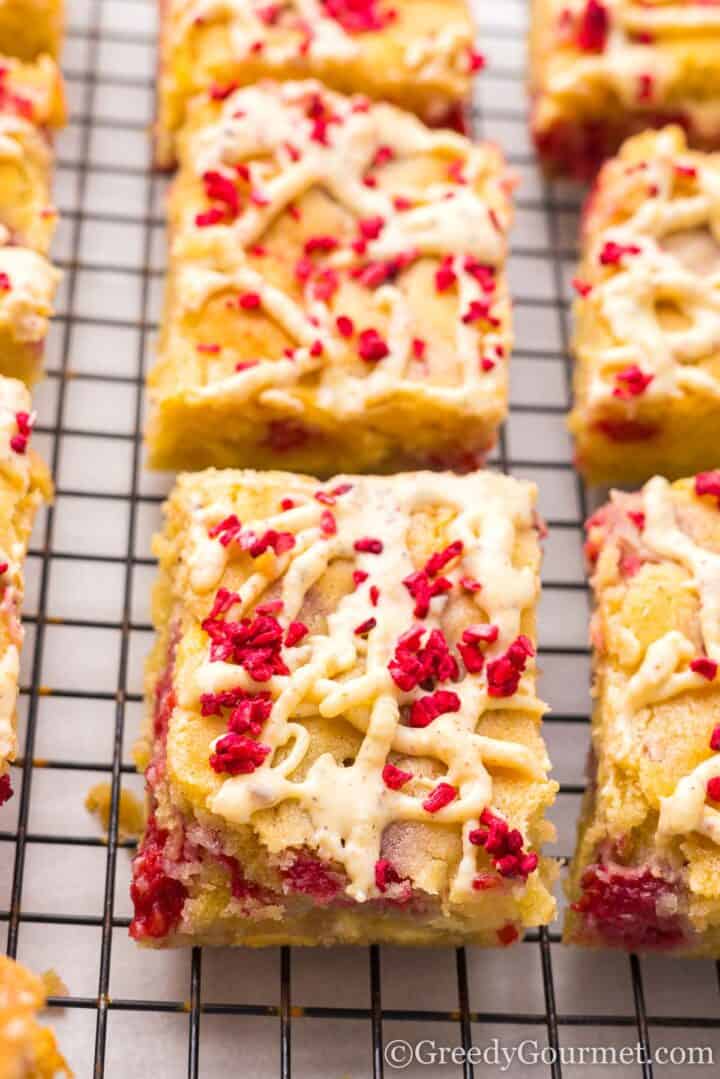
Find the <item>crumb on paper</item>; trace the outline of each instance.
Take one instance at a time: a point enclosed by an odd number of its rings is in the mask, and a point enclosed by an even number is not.
[[[131,790],[124,788],[120,791],[118,814],[118,836],[123,839],[137,839],[143,831],[145,823],[145,809],[143,804]],[[111,806],[111,784],[107,782],[101,782],[90,789],[85,800],[85,806],[87,810],[97,816],[103,828],[107,834],[109,825]]]
[[[60,975],[52,968],[50,968],[42,973],[41,977],[45,991],[46,997],[58,997],[60,998],[69,996],[70,992],[66,984]]]

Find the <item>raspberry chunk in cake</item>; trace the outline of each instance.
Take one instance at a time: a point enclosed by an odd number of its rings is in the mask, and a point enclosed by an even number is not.
[[[292,474],[211,471],[181,476],[166,506],[166,528],[155,544],[161,568],[153,606],[159,636],[147,668],[147,719],[138,757],[147,778],[150,821],[134,862],[132,937],[148,945],[366,942],[505,944],[552,917],[554,865],[540,851],[553,832],[543,815],[555,794],[539,725],[545,706],[537,699],[534,636],[539,557],[533,486],[490,473],[459,476],[418,472],[392,478],[341,476],[325,483]]]
[[[338,471],[391,471],[400,467],[473,467],[493,443],[506,411],[510,313],[505,274],[510,182],[500,151],[488,144],[474,144],[454,132],[429,130],[416,117],[392,107],[332,93],[315,82],[261,85],[232,93],[224,100],[198,99],[181,140],[180,169],[170,196],[171,264],[158,360],[150,376],[152,411],[147,435],[152,465],[163,468],[250,465],[331,475]]]
[[[720,14],[716,0],[533,0],[531,34],[531,130],[542,161],[549,170],[588,180],[603,161],[614,153],[627,136],[670,123],[681,124],[693,146],[707,151],[720,148]]]
[[[720,878],[717,871],[720,839],[720,521],[720,473],[712,472],[672,483],[656,476],[635,494],[614,493],[610,502],[588,521],[586,546],[596,603],[591,632],[594,654],[593,765],[579,829],[578,846],[567,883],[571,905],[565,928],[566,941],[577,943],[720,957]]]
[[[209,0],[164,0],[161,6],[161,56],[156,153],[159,165],[170,166],[175,158],[177,136],[185,120],[191,99],[204,92],[221,101],[235,88],[251,85],[267,77],[281,81],[312,77],[341,92],[360,93],[404,107],[436,126],[463,126],[474,73],[483,66],[482,56],[473,48],[474,31],[467,0],[283,0],[267,4],[266,0],[226,0],[222,5]]]
[[[720,155],[689,151],[681,128],[670,127],[658,132],[648,132],[626,142],[617,158],[605,164],[587,204],[584,218],[582,259],[576,279],[575,400],[569,423],[575,436],[578,467],[591,483],[642,483],[656,472],[674,479],[720,465],[720,284]]]

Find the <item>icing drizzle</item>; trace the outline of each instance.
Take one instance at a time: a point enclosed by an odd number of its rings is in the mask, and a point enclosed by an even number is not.
[[[477,719],[490,710],[514,710],[539,719],[545,708],[536,695],[533,659],[517,675],[517,689],[500,696],[489,693],[487,668],[519,638],[523,616],[533,610],[539,587],[534,569],[514,563],[517,536],[533,527],[534,488],[487,472],[465,477],[419,473],[385,479],[340,477],[327,486],[350,485],[332,508],[337,530],[323,532],[325,508],[310,492],[298,498],[293,487],[294,506],[262,521],[249,521],[243,526],[259,535],[269,529],[294,534],[292,549],[267,560],[245,580],[229,617],[247,616],[272,584],[279,585],[283,621],[294,621],[310,588],[336,559],[352,559],[361,578],[355,590],[342,597],[327,618],[327,631],[314,633],[282,653],[291,673],[271,676],[260,688],[239,665],[206,658],[178,689],[179,706],[197,711],[201,695],[238,688],[267,690],[273,697],[272,711],[260,739],[272,752],[252,774],[227,777],[207,807],[233,824],[248,824],[255,812],[290,800],[301,806],[311,822],[313,842],[322,857],[341,863],[348,876],[347,894],[360,902],[375,894],[374,873],[384,829],[394,821],[438,821],[462,826],[462,859],[449,891],[451,903],[471,897],[478,852],[469,837],[481,814],[493,801],[494,767],[543,783],[548,762],[521,743],[476,733]],[[408,707],[422,693],[398,688],[388,668],[402,635],[418,623],[411,594],[403,582],[414,569],[408,543],[413,512],[427,507],[449,512],[446,541],[462,545],[459,559],[442,573],[456,593],[468,576],[481,585],[472,598],[498,632],[487,646],[485,668],[451,684],[460,706],[420,728],[403,721]],[[230,505],[223,500],[194,508],[187,550],[188,577],[193,591],[211,595],[220,583],[233,550],[208,534],[224,517]],[[292,777],[309,750],[310,735],[298,718],[314,714],[329,718],[342,715],[363,737],[355,761],[346,768],[327,753],[314,760],[301,779]],[[439,760],[448,771],[440,779],[455,788],[458,795],[431,817],[424,803],[438,781],[415,775],[411,793],[383,784],[383,769],[390,753]],[[452,602],[446,592],[434,600],[420,624],[426,631],[439,630]],[[367,549],[362,538],[381,537],[381,550]],[[365,635],[356,632],[370,616],[375,623]],[[253,483],[252,474],[243,474],[243,484]]]
[[[457,405],[480,393],[493,401],[503,394],[508,376],[503,358],[509,350],[508,303],[502,272],[510,212],[501,158],[493,147],[475,144],[449,131],[431,131],[413,117],[394,108],[330,93],[314,82],[261,85],[232,93],[223,103],[218,120],[188,136],[182,154],[184,166],[198,176],[219,175],[229,182],[236,180],[238,166],[249,170],[254,196],[232,221],[198,228],[193,211],[186,210],[173,245],[179,304],[195,312],[213,295],[231,288],[256,295],[261,309],[281,327],[293,343],[292,356],[249,366],[227,377],[213,378],[189,391],[202,399],[230,395],[239,402],[279,395],[294,414],[307,408],[297,384],[310,372],[316,373],[318,403],[338,415],[362,411],[397,388],[408,385],[431,400]],[[382,221],[377,234],[368,238],[358,256],[349,239],[322,259],[327,272],[352,279],[354,288],[363,286],[354,268],[400,260],[401,269],[378,287],[367,286],[368,309],[388,314],[387,353],[360,375],[347,368],[348,344],[336,325],[339,304],[317,295],[309,281],[301,303],[267,280],[246,255],[279,216],[312,187],[320,187],[359,221]],[[424,379],[413,362],[413,317],[403,287],[404,265],[422,258],[438,259],[457,292],[453,355],[461,371],[454,384]],[[389,154],[397,160],[426,154],[461,168],[462,183],[449,178],[405,191],[367,185],[364,180],[378,154]],[[307,105],[318,97],[332,117],[326,138],[318,138]],[[433,342],[429,342],[427,361],[433,366]]]

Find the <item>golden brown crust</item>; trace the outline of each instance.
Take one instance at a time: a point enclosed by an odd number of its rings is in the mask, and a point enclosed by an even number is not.
[[[407,943],[510,943],[525,927],[546,923],[552,915],[553,863],[535,855],[553,833],[543,814],[555,793],[538,724],[544,708],[535,695],[533,649],[539,558],[531,486],[485,472],[464,478],[424,473],[392,478],[339,476],[321,487],[316,480],[279,473],[211,472],[182,476],[167,506],[167,526],[155,545],[161,569],[152,612],[160,634],[147,668],[147,729],[138,756],[151,790],[151,819],[134,868],[135,919],[131,932],[146,944],[396,941]],[[232,663],[222,645],[207,647],[244,618],[251,637],[261,631],[277,638],[267,662],[241,649]],[[224,711],[228,694],[255,700],[257,729],[237,744],[242,717]],[[419,687],[409,669],[430,661],[423,639],[439,663]],[[235,751],[258,756],[236,774],[226,755]],[[485,827],[499,832],[491,857],[478,837]],[[487,641],[468,644],[480,622]],[[507,822],[518,831],[505,849]],[[433,554],[443,569],[426,569]],[[402,636],[415,625],[416,643]],[[424,604],[425,585],[437,596]]]
[[[454,132],[432,132],[407,112],[329,93],[316,82],[265,84],[232,94],[224,101],[197,100],[181,143],[181,167],[170,194],[171,268],[157,363],[149,378],[153,408],[147,433],[151,460],[156,467],[228,466],[279,467],[322,474],[474,461],[489,448],[506,409],[510,313],[504,266],[510,216],[509,181],[500,152],[489,144],[474,145]]]
[[[720,791],[712,778],[720,775],[720,729],[717,725],[720,691],[717,605],[720,594],[720,473],[707,473],[671,484],[657,476],[635,495],[614,493],[612,501],[589,520],[587,549],[592,565],[596,604],[591,633],[594,650],[593,768],[566,890],[573,904],[566,923],[566,939],[578,943],[716,956],[720,954],[720,815],[716,807]]]

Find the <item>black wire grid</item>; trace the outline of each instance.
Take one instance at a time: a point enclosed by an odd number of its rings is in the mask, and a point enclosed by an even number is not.
[[[22,757],[13,773],[17,796],[0,814],[0,938],[9,953],[41,969],[54,965],[70,984],[70,997],[51,1000],[52,1016],[78,1076],[150,1079],[240,1076],[392,1076],[383,1052],[390,1039],[432,1038],[439,1046],[517,1045],[529,1038],[550,1049],[641,1044],[648,1059],[657,1045],[713,1046],[720,1060],[720,1004],[716,966],[564,950],[556,926],[536,932],[510,952],[370,950],[147,953],[127,941],[130,843],[118,837],[117,810],[121,787],[141,788],[129,756],[141,706],[139,666],[152,634],[145,600],[154,571],[148,543],[168,481],[145,474],[141,439],[144,371],[156,326],[163,267],[163,180],[151,173],[147,135],[154,85],[153,0],[78,0],[72,4],[65,63],[73,121],[58,143],[57,195],[62,215],[57,260],[65,272],[64,292],[49,343],[49,376],[37,393],[40,421],[35,441],[51,461],[57,484],[57,501],[39,518],[28,564],[27,635],[20,706]],[[573,470],[562,420],[568,403],[567,318],[580,193],[540,179],[527,141],[523,43],[525,0],[480,5],[481,44],[489,60],[475,108],[476,132],[500,142],[521,179],[511,270],[518,336],[513,362],[512,411],[496,452],[495,466],[539,481],[542,508],[550,527],[541,625],[543,692],[554,708],[545,728],[561,789],[556,809],[562,855],[571,853],[587,742],[587,599],[580,554],[587,496]],[[87,788],[105,778],[112,784],[112,811],[107,841],[81,807]],[[589,1074],[570,1062],[526,1064],[516,1060],[506,1070],[511,1076]],[[404,1075],[481,1075],[493,1066],[438,1062],[409,1068]],[[653,1076],[651,1063],[612,1068],[612,1074]],[[680,1075],[670,1064],[654,1072]]]

